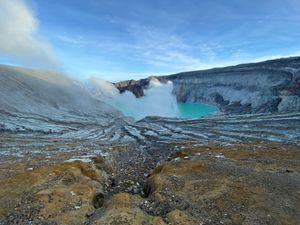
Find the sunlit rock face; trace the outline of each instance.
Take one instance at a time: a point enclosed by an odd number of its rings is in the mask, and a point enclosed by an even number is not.
[[[223,68],[219,68],[202,71],[185,72],[168,76],[155,77],[162,82],[172,81],[174,86],[173,92],[179,102],[191,102],[212,104],[217,106],[223,111],[230,114],[263,113],[276,112],[298,112],[300,109],[299,105],[300,98],[299,89],[300,77],[299,73],[300,69],[300,58],[297,57],[283,59],[273,60],[259,63],[247,64]],[[146,89],[151,78],[135,81],[135,86]],[[128,86],[124,80],[121,86],[118,84],[115,86],[121,90],[131,90],[131,85],[133,81],[128,82]]]
[[[300,157],[296,146],[284,150],[285,145],[253,143],[249,145],[241,145],[233,147],[211,147],[206,146],[200,147],[189,147],[171,154],[169,161],[160,165],[153,170],[147,180],[149,195],[147,200],[154,204],[147,209],[154,215],[160,215],[170,220],[172,224],[279,224],[297,224],[299,214],[294,212],[295,206],[299,206],[297,192],[300,186],[298,174],[291,177],[288,173],[299,167],[294,161],[295,157]],[[286,165],[293,169],[286,170]],[[289,163],[284,165],[283,160]]]

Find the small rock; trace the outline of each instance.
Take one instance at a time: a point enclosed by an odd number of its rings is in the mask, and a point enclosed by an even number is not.
[[[88,211],[86,214],[86,217],[90,217],[94,215],[95,211],[94,210],[90,210],[92,211]]]

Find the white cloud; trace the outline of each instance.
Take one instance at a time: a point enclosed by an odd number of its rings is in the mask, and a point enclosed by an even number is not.
[[[33,65],[44,66],[53,68],[58,66],[58,62],[55,56],[54,51],[51,46],[48,42],[37,35],[38,27],[38,22],[33,13],[31,9],[26,4],[25,0],[0,0],[0,53],[18,62]]]
[[[170,34],[156,28],[145,26],[135,23],[127,23],[126,25],[129,33],[135,41],[132,49],[136,51],[136,55],[145,63],[151,66],[157,67],[164,71],[169,72],[202,69],[211,67],[211,62],[213,62],[215,58],[215,52],[216,44],[202,43],[195,45],[181,38],[180,35]]]
[[[83,47],[89,44],[93,44],[95,45],[97,44],[90,41],[85,40],[82,36],[77,36],[73,37],[65,35],[57,35],[56,38],[61,41],[71,45],[74,47]]]

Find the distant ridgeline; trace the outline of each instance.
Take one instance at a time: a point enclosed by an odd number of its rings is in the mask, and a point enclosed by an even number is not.
[[[47,71],[0,65],[0,143],[6,143],[8,138],[13,142],[3,147],[7,153],[7,146],[14,146],[15,141],[19,139],[14,136],[20,134],[23,138],[29,136],[39,145],[40,137],[67,139],[93,140],[106,145],[125,143],[136,143],[145,145],[162,142],[213,141],[227,142],[268,140],[277,141],[284,141],[299,140],[300,112],[280,114],[275,113],[270,115],[219,115],[201,119],[187,119],[156,116],[151,116],[135,121],[131,118],[127,117],[106,102],[104,97],[98,96],[82,85],[63,75]],[[174,83],[166,86],[156,81],[157,89],[153,88],[153,82],[149,82],[150,78],[143,81],[145,85],[136,84],[140,91],[147,87],[146,82],[150,83],[150,88],[145,91],[145,98],[141,98],[142,105],[131,105],[135,111],[147,111],[144,109],[163,111],[161,106],[172,102],[171,106],[177,104],[175,97],[171,94],[173,89],[179,102],[201,102],[216,105],[226,112],[245,113],[249,112],[294,111],[299,110],[299,58],[294,58],[264,63],[217,69],[201,72],[195,72],[157,78],[162,82],[170,80]],[[190,109],[191,104],[179,105],[184,117],[199,117],[202,115],[188,115],[185,113],[198,112]],[[130,92],[121,96],[111,83],[112,95],[117,95],[122,100],[128,101],[128,95],[137,100]],[[150,101],[158,105],[145,106],[145,101],[151,97]]]
[[[135,94],[136,98],[144,95],[144,91],[148,86],[151,79],[155,78],[162,82],[172,81],[174,86],[173,92],[176,96],[178,102],[204,103],[217,106],[222,111],[229,114],[265,113],[280,112],[300,112],[300,57],[291,57],[255,63],[220,68],[216,68],[208,70],[186,72],[165,76],[154,76],[136,81],[134,80],[122,81],[115,84],[121,93],[127,90]]]

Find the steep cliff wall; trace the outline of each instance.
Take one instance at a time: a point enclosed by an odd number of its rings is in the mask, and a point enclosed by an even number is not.
[[[206,103],[218,106],[221,110],[227,113],[239,113],[237,114],[252,113],[281,112],[295,112],[300,111],[300,57],[289,58],[273,60],[257,63],[247,64],[201,71],[185,72],[167,76],[160,76],[154,77],[165,83],[168,79],[173,82],[174,86],[173,92],[176,96],[179,102],[199,102]],[[126,85],[126,81],[122,81],[122,90],[119,84],[115,84],[117,88],[122,91],[127,90],[132,90],[132,84],[137,91],[147,87],[151,77],[138,81],[129,81],[130,85]],[[137,96],[142,96],[141,90]]]

